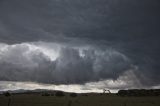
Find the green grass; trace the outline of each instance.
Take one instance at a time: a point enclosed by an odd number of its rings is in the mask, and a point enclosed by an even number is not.
[[[9,106],[160,106],[160,97],[122,97],[114,95],[104,95],[96,94],[98,95],[81,96],[81,95],[74,98],[69,96],[60,97],[52,96],[43,96],[36,94],[21,94],[17,95],[12,95],[11,98],[11,105]],[[0,106],[7,106],[8,100],[8,98],[2,95],[0,97]]]

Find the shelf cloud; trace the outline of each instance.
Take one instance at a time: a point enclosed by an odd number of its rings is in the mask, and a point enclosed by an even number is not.
[[[92,84],[100,82],[107,86],[111,86],[112,89],[116,88],[141,87],[150,87],[159,85],[160,77],[159,78],[160,72],[160,61],[159,57],[160,51],[159,43],[160,25],[159,21],[160,17],[159,12],[160,5],[159,0],[146,0],[144,1],[134,0],[62,0],[0,0],[0,76],[0,81],[36,82],[46,84],[78,84],[83,85],[91,82]],[[119,79],[123,79],[124,86],[118,85],[113,87],[108,83],[119,81]],[[127,81],[132,82],[132,84],[127,83]]]
[[[122,74],[126,71],[127,71],[133,68],[132,64],[131,64],[129,59],[124,55],[117,51],[111,49],[103,50],[105,51],[99,50],[99,51],[93,48],[82,48],[62,46],[59,45],[59,51],[52,48],[53,54],[51,55],[46,53],[47,49],[42,46],[36,46],[36,44],[33,44],[25,43],[23,44],[9,45],[5,44],[1,44],[0,55],[1,74],[0,77],[1,80],[14,81],[33,81],[41,83],[65,84],[82,84],[87,82],[98,81],[106,79],[116,79]],[[52,47],[54,47],[54,43]],[[54,58],[55,60],[51,59]]]

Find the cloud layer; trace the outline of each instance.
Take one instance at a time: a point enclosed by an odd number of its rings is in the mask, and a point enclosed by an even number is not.
[[[111,49],[107,49],[103,51],[98,51],[92,48],[88,48],[86,49],[82,48],[78,48],[63,46],[63,47],[59,45],[59,51],[55,51],[53,47],[52,51],[57,52],[58,56],[54,54],[51,57],[50,55],[46,53],[46,48],[44,48],[40,46],[39,47],[34,44],[25,43],[23,44],[9,45],[5,44],[1,44],[0,55],[0,59],[1,71],[0,80],[17,81],[33,81],[43,83],[65,84],[80,84],[88,82],[104,80],[105,79],[116,79],[122,74],[126,71],[131,69],[132,68],[133,68],[128,58],[119,52]],[[55,56],[55,60],[51,60]]]
[[[82,84],[90,82],[105,80],[116,80],[124,75],[132,78],[128,81],[133,81],[138,86],[142,85],[147,87],[151,86],[158,85],[160,80],[160,65],[159,67],[160,61],[159,57],[160,51],[159,43],[160,39],[160,25],[159,21],[160,17],[159,12],[160,5],[159,0],[147,0],[143,1],[135,0],[33,0],[0,0],[0,56],[0,80],[15,81],[31,81],[44,83],[65,84],[76,84],[74,83]]]

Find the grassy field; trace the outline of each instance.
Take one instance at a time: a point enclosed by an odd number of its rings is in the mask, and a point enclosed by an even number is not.
[[[63,97],[49,96],[42,96],[39,94],[20,94],[16,95],[12,95],[11,98],[11,102],[10,106],[160,106],[160,97],[122,97],[114,95],[103,95],[97,94],[85,96],[80,95],[76,97],[71,97],[68,95]],[[8,97],[3,96],[5,95],[0,95],[0,106],[7,106],[8,102]]]

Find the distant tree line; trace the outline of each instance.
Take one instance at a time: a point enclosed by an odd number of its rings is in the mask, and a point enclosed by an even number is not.
[[[56,96],[61,97],[65,96],[64,92],[60,91],[56,91],[55,93],[46,92],[42,93],[42,96]]]
[[[131,89],[129,90],[119,90],[117,94],[117,95],[122,96],[160,96],[160,89]]]
[[[57,91],[54,93],[46,92],[42,93],[42,96],[54,96],[61,97],[66,96],[67,93],[61,91]],[[79,95],[76,93],[68,93],[70,97],[77,97]]]

